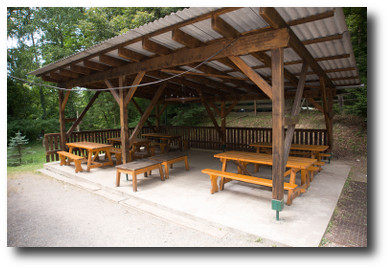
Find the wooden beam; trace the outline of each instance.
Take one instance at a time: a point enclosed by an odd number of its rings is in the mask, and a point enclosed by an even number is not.
[[[81,66],[77,65],[71,65],[70,68],[72,71],[83,75],[88,75],[92,73],[91,69]]]
[[[217,15],[213,15],[212,17],[211,24],[213,30],[217,32],[223,36],[227,38],[236,38],[240,36],[241,34],[233,27],[229,24],[227,23]]]
[[[157,103],[167,84],[165,81],[164,83],[160,85],[149,105],[146,109],[139,122],[134,129],[131,135],[129,140],[130,142],[131,145],[137,137],[140,132],[141,131],[144,124],[148,118],[151,113],[153,109]]]
[[[271,63],[272,61],[270,56],[269,56],[264,52],[256,52],[258,53],[253,53],[252,56],[253,56],[264,63],[265,66],[271,68]],[[298,80],[290,71],[285,68],[284,71],[285,77],[296,86],[298,84]]]
[[[118,50],[118,55],[123,58],[136,62],[142,61],[143,60],[147,58],[145,55],[141,54],[125,48],[123,47],[119,47]]]
[[[256,72],[249,66],[238,56],[230,56],[229,58],[246,76],[259,87],[261,91],[263,91],[271,100],[272,98],[272,90],[270,85]]]
[[[292,140],[294,135],[295,125],[298,123],[299,119],[299,115],[301,108],[301,102],[303,95],[306,76],[308,69],[308,65],[305,61],[302,66],[300,77],[294,101],[292,108],[291,115],[292,118],[297,118],[288,125],[284,142],[283,168],[283,171],[285,171],[286,165],[290,151]]]
[[[238,103],[238,100],[233,100],[232,104],[231,104],[227,110],[225,112],[226,117],[234,108]]]
[[[137,102],[136,102],[134,98],[132,98],[131,101],[134,105],[141,115],[141,117],[144,113],[144,112]],[[146,124],[147,123],[149,127],[154,128],[152,124],[149,120],[146,120]]]
[[[104,54],[100,54],[99,57],[99,61],[105,64],[116,67],[121,66],[129,62]]]
[[[269,7],[260,8],[260,14],[270,26],[274,29],[287,28],[289,31],[290,37],[289,44],[300,57],[307,62],[313,71],[320,77],[324,77],[326,83],[329,87],[334,88],[334,86],[332,82],[323,70],[303,44],[276,10],[275,8]]]
[[[143,38],[142,41],[142,48],[149,51],[159,55],[161,56],[163,55],[167,55],[173,52],[172,51],[172,50],[162,45],[147,38]]]
[[[328,143],[330,151],[333,149],[333,127],[332,118],[330,117],[329,110],[327,94],[325,85],[325,81],[323,77],[320,77],[320,81],[323,105],[322,107],[325,120],[326,128],[328,135]]]
[[[66,133],[66,136],[69,137],[70,135],[74,130],[80,123],[83,118],[89,109],[93,104],[97,98],[100,94],[101,92],[99,91],[97,92],[95,92],[95,93],[87,105],[76,120],[73,124],[68,130]]]
[[[181,44],[187,46],[185,47],[194,48],[204,46],[205,44],[196,38],[186,33],[179,29],[174,29],[172,32],[172,40],[173,40]]]
[[[143,71],[150,71],[177,66],[189,64],[196,62],[200,62],[210,57],[213,59],[220,59],[228,56],[244,54],[260,51],[269,50],[278,47],[286,47],[289,41],[289,35],[287,29],[278,29],[263,33],[259,33],[247,36],[243,36],[239,38],[232,43],[228,40],[219,41],[209,45],[196,48],[184,49],[171,54],[152,58],[138,63],[130,63],[123,66],[111,69],[110,72],[100,72],[69,81],[67,83],[67,87],[71,87],[88,84],[94,82],[112,78],[116,78],[120,76],[134,74]]]
[[[208,77],[212,77],[224,79],[235,80],[239,80],[243,81],[247,80],[246,78],[229,76],[230,75],[224,75],[208,73],[190,72],[185,72],[187,73],[180,75],[183,76],[195,76]],[[179,70],[167,69],[163,69],[160,71],[164,72],[176,74],[180,74],[184,72],[186,70]]]
[[[120,103],[120,99],[119,95],[118,90],[112,89],[111,88],[114,88],[110,81],[106,79],[105,78],[105,82],[108,88],[109,88],[111,89],[109,90],[114,98],[118,104]]]
[[[71,93],[71,91],[66,91],[64,99],[61,105],[62,110],[64,111],[68,100]]]
[[[283,64],[284,60],[284,56],[283,49],[274,49],[272,52],[272,157],[273,161],[272,166],[272,199],[278,201],[283,201],[284,195],[284,170],[283,166],[284,146],[284,129],[283,125],[284,111],[284,68]]]
[[[59,102],[59,114],[60,132],[60,149],[64,151],[66,151],[66,140],[65,121],[65,115],[63,107],[64,101],[64,90],[58,90]],[[57,85],[60,87],[62,87],[62,85]]]
[[[334,15],[334,9],[330,10],[325,12],[313,15],[298,19],[294,20],[288,22],[288,25],[291,26],[307,23],[319,20],[321,20],[335,16]]]
[[[323,108],[323,107],[312,98],[308,97],[305,97],[307,100],[308,101],[317,109],[322,113],[324,113]]]
[[[120,89],[119,92],[119,104],[120,112],[121,138],[122,160],[122,164],[125,164],[130,161],[130,148],[129,139],[128,118],[128,107],[126,101],[125,101],[128,90],[129,89]],[[123,87],[124,86],[124,82],[123,77],[119,77],[119,87]]]
[[[205,99],[205,98],[202,91],[197,89],[198,93],[202,103],[206,110],[208,114],[208,115],[212,121],[214,126],[216,129],[220,138],[222,139],[223,137],[223,135],[219,126],[215,118],[213,113]]]
[[[95,62],[88,60],[84,60],[83,62],[84,66],[90,69],[98,71],[104,71],[108,69],[109,67],[100,63]]]
[[[131,88],[130,88],[127,94],[125,99],[126,105],[127,105],[134,95],[138,87],[138,86],[135,85],[139,85],[143,78],[145,74],[145,72],[139,72],[134,80],[132,84],[132,86],[136,86]]]
[[[78,78],[79,76],[78,74],[66,69],[59,69],[59,74],[62,76],[70,78]]]

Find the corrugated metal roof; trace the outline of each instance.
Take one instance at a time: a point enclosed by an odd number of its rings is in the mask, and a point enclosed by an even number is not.
[[[349,54],[348,58],[331,59],[318,62],[325,72],[330,71],[327,76],[332,79],[346,79],[332,81],[335,86],[342,85],[355,85],[360,84],[352,47],[342,8],[320,7],[280,7],[275,8],[287,23],[300,19],[335,10],[331,17],[291,26],[291,28],[302,42],[338,35],[342,35],[342,38],[319,43],[307,44],[306,47],[314,58],[321,58],[340,55]],[[77,62],[91,56],[95,61],[99,61],[97,54],[104,51],[108,55],[120,58],[117,54],[117,46],[126,42],[126,48],[149,57],[155,57],[155,53],[142,49],[142,42],[137,39],[148,34],[150,39],[172,50],[182,49],[184,45],[172,40],[172,34],[171,29],[157,35],[152,35],[153,33],[208,13],[222,9],[209,7],[195,7],[186,9],[131,30],[124,34],[104,41],[83,51],[45,66],[30,73],[34,75],[41,75],[73,63],[83,66]],[[259,13],[259,7],[247,7],[221,14],[220,17],[240,33],[245,33],[259,29],[270,27]],[[187,25],[181,26],[180,30],[203,42],[209,42],[224,37],[212,29],[210,17]],[[222,72],[231,71],[237,76],[245,76],[219,61],[210,61],[206,65]],[[287,47],[284,51],[284,59],[286,63],[301,60],[295,51]],[[261,67],[262,62],[250,55],[240,56],[250,67]],[[299,74],[302,64],[298,63],[291,65],[285,65],[286,69],[293,74]],[[266,68],[257,68],[256,71],[265,76],[270,76],[270,70]],[[318,80],[317,74],[307,75],[307,80]],[[354,68],[354,70],[344,70],[347,68]]]

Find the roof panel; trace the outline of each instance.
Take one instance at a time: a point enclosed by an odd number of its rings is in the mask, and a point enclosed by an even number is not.
[[[334,16],[332,17],[296,25],[291,27],[295,34],[303,41],[339,34],[343,34],[343,39],[305,45],[314,58],[318,58],[346,54],[350,54],[349,58],[322,61],[318,63],[326,70],[356,67],[356,63],[342,8],[322,7],[278,7],[276,9],[285,21],[288,22],[329,11],[334,10]],[[148,35],[154,41],[174,50],[180,49],[185,46],[172,40],[171,35],[172,28],[158,35],[152,34],[156,31],[196,18],[201,15],[220,9],[216,7],[193,7],[174,13],[150,23],[131,30],[124,34],[104,41],[83,51],[74,54],[30,73],[35,75],[44,73],[82,60],[86,57],[93,56],[92,61],[98,62],[97,54],[103,51],[110,56],[117,57],[117,46],[126,42],[126,48],[147,56],[154,56],[155,54],[142,49],[142,44],[139,38],[143,35]],[[259,14],[259,7],[246,7],[219,15],[223,20],[241,33],[245,33],[269,26]],[[197,20],[193,23],[180,27],[181,30],[205,43],[222,38],[222,36],[211,28],[211,18]],[[300,61],[300,57],[290,48],[285,48],[284,57],[285,62]],[[217,61],[211,61],[205,64],[221,71],[231,71],[232,69]],[[357,76],[357,70],[337,73],[337,77],[331,72],[328,77],[337,78]],[[250,55],[240,56],[250,66],[258,66],[262,63]],[[295,74],[300,72],[301,64],[285,66],[290,71]],[[270,69],[256,69],[264,76],[270,76]],[[342,81],[345,83],[351,82],[355,84],[359,83],[359,79]],[[318,75],[309,75],[314,79],[318,79]],[[340,85],[340,81],[335,79],[334,83]],[[266,52],[269,56],[271,52]]]

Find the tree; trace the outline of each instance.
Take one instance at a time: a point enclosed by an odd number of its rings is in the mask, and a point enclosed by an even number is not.
[[[16,154],[12,155],[8,155],[8,163],[11,165],[21,165],[22,163],[22,146],[28,144],[28,139],[25,139],[26,136],[22,136],[20,131],[19,130],[16,134],[16,136],[11,138],[9,145],[9,148],[14,151],[16,150]],[[11,158],[16,158],[16,161],[15,161]]]
[[[352,104],[347,104],[346,109],[351,113],[362,116],[366,118],[367,116],[367,8],[355,7],[344,8],[344,11],[348,28],[351,34],[351,40],[354,51],[357,66],[359,71],[359,75],[364,86],[364,87],[353,89],[348,90],[349,95],[348,98],[353,100]]]

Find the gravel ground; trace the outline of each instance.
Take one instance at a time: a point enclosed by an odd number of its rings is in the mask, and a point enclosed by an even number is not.
[[[54,179],[38,173],[18,174],[7,178],[7,247],[14,247],[274,247],[276,244],[252,235],[229,230],[225,236],[221,238],[214,237],[196,230],[179,225],[170,222],[132,209],[68,184],[63,183]]]

